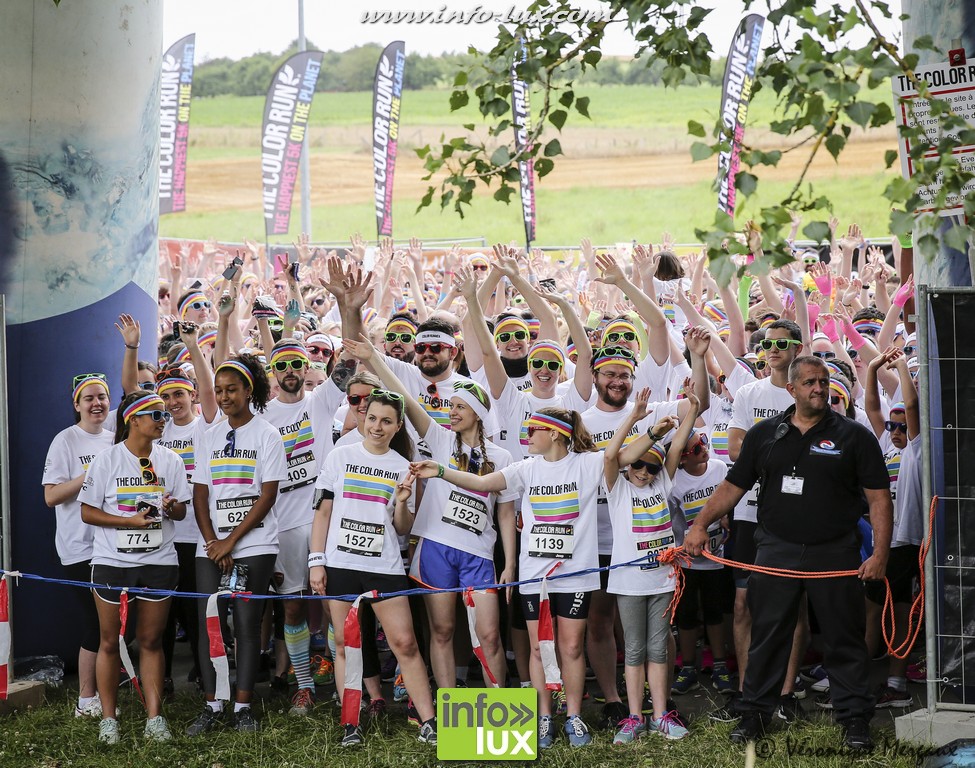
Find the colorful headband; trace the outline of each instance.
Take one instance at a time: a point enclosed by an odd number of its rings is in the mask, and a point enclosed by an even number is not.
[[[566,356],[571,359],[574,354],[576,355],[578,354],[578,350],[575,343],[570,343],[566,350]]]
[[[539,319],[532,317],[525,320],[528,327],[530,334],[533,330],[537,334],[540,332],[541,324]]]
[[[453,335],[449,335],[444,332],[429,330],[421,332],[416,335],[415,343],[438,343],[445,344],[452,347],[456,347],[456,339]]]
[[[892,405],[889,411],[890,414],[899,413],[906,413],[906,408],[904,402],[899,402]]]
[[[302,344],[294,342],[289,342],[275,346],[271,354],[270,363],[272,366],[279,360],[286,355],[293,355],[303,360],[307,366],[309,360],[306,348]]]
[[[215,371],[215,376],[224,370],[232,370],[241,375],[250,388],[254,389],[254,379],[252,374],[246,365],[236,360],[227,360],[219,365]]]
[[[774,322],[779,319],[777,315],[771,314],[766,314],[762,319],[760,323],[760,329],[764,329],[771,325]]]
[[[723,325],[717,329],[719,337],[723,340],[730,338],[730,327],[727,325]]]
[[[727,322],[727,314],[717,305],[713,302],[709,301],[703,305],[703,312],[704,316],[711,320],[716,324],[719,325]]]
[[[386,331],[389,332],[397,328],[402,328],[408,331],[415,336],[417,329],[417,324],[405,318],[397,317],[389,322],[386,327]]]
[[[830,372],[843,375],[843,373],[839,366],[832,362],[826,361],[826,365]]]
[[[572,425],[555,417],[549,415],[538,413],[533,413],[527,421],[528,426],[540,427],[544,429],[551,429],[571,440],[573,432]]]
[[[153,392],[139,398],[129,405],[123,412],[123,422],[127,424],[133,415],[151,405],[158,405],[160,409],[165,410],[165,403],[159,395]]]
[[[334,345],[331,339],[327,334],[321,333],[316,333],[311,335],[305,340],[306,346],[319,345],[319,344],[327,346],[334,351]]]
[[[471,266],[477,264],[482,265],[489,266],[489,262],[484,256],[480,255],[474,255],[470,261]]]
[[[364,309],[362,313],[362,321],[363,325],[367,326],[374,320],[378,317],[378,313],[373,307],[369,307]]]
[[[106,394],[110,396],[110,392],[106,380],[100,377],[90,376],[83,379],[74,387],[72,398],[72,402],[77,402],[83,390],[89,386],[95,384],[101,385],[105,389]]]
[[[187,311],[192,303],[196,301],[208,301],[207,297],[201,292],[195,291],[188,294],[178,306],[178,313],[181,319],[184,319]]]
[[[174,364],[180,364],[191,361],[191,356],[188,348],[184,347],[176,356],[173,361]]]
[[[754,371],[752,367],[744,360],[736,360],[737,364],[747,373],[752,376],[754,376]]]
[[[475,413],[482,423],[486,423],[488,419],[488,409],[479,399],[474,392],[464,388],[455,386],[451,398],[460,400],[470,407]]]
[[[500,321],[496,326],[494,332],[495,339],[501,332],[511,332],[521,330],[528,334],[529,330],[528,324],[522,319],[518,317],[507,317]]]
[[[204,333],[198,338],[198,346],[202,347],[206,344],[215,344],[217,336],[217,330],[212,330]]]
[[[529,362],[541,352],[550,352],[556,355],[563,368],[565,364],[565,356],[560,346],[550,341],[537,341],[530,349],[528,355]]]
[[[835,393],[844,399],[844,407],[848,407],[851,400],[851,396],[849,391],[843,383],[836,379],[831,379],[829,387],[831,393]]]
[[[861,334],[866,333],[875,335],[879,333],[882,327],[881,323],[871,319],[861,319],[853,323],[854,328]]]
[[[633,358],[622,355],[618,348],[609,347],[600,349],[598,354],[593,363],[593,370],[597,370],[609,365],[620,365],[626,367],[631,371],[635,371],[635,362]]]
[[[258,279],[257,274],[250,272],[246,272],[243,276],[241,282],[245,284],[252,281],[257,281]]]
[[[658,458],[661,465],[665,463],[666,459],[666,453],[664,447],[656,442],[645,452],[655,456]]]
[[[196,389],[191,380],[184,378],[174,377],[165,379],[157,384],[156,392],[161,395],[167,392],[183,389],[192,392]]]
[[[606,325],[602,332],[601,340],[601,344],[605,345],[608,334],[615,331],[617,332],[626,331],[636,334],[637,332],[636,327],[630,322],[626,320],[616,319]]]

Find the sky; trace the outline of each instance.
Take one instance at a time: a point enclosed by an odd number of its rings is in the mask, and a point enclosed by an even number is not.
[[[388,0],[304,0],[306,36],[320,49],[340,51],[371,42],[384,45],[396,39],[405,40],[407,52],[430,54],[465,50],[470,44],[483,50],[492,46],[498,22],[477,23],[476,14],[489,11],[503,14],[511,8],[522,10],[529,4],[527,0]],[[261,51],[280,53],[298,34],[298,0],[164,0],[164,48],[190,33],[196,33],[196,63],[219,57],[237,59]],[[723,53],[730,43],[732,31],[744,13],[744,4],[739,0],[702,0],[699,5],[716,8],[708,18],[704,29],[717,53]],[[438,15],[444,8],[445,15],[460,11],[476,19],[468,23],[363,23],[363,13],[385,11],[428,11]],[[631,55],[637,48],[632,36],[622,23],[611,25],[603,47],[603,55]],[[597,0],[578,0],[574,5],[580,9],[593,10],[603,7]],[[887,22],[880,27],[887,34],[897,35],[899,23]],[[900,13],[901,0],[891,0],[889,4],[895,17]],[[751,11],[761,13],[768,8],[759,0],[753,4]]]

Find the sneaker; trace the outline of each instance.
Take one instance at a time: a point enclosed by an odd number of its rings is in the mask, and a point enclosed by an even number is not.
[[[809,685],[809,690],[819,693],[828,692],[830,688],[829,677],[825,677]]]
[[[407,718],[409,723],[418,727],[423,725],[418,712],[411,699],[407,699]]]
[[[554,735],[552,727],[552,721],[551,716],[541,716],[538,721],[537,732],[537,746],[539,750],[548,749],[554,745]]]
[[[387,715],[387,701],[383,698],[377,698],[370,701],[366,709],[366,713],[369,718],[374,720],[380,717]]]
[[[587,664],[585,671],[585,678],[587,681],[596,680],[596,675],[592,668]]]
[[[458,688],[468,688],[468,686],[465,680],[462,680],[458,678],[456,679],[455,680],[455,687]]]
[[[109,745],[113,745],[118,744],[120,738],[119,733],[118,721],[114,718],[105,718],[100,721],[99,728],[99,734],[98,738],[100,742]]]
[[[906,675],[909,682],[920,683],[925,683],[927,678],[926,665],[926,659],[921,659],[918,663],[908,665]]]
[[[616,684],[616,688],[617,694],[620,699],[625,699],[627,695],[625,681],[623,678],[618,678]],[[594,694],[592,698],[598,703],[603,704],[607,701],[604,691],[600,691],[598,694]],[[584,696],[584,699],[590,697],[587,691]]]
[[[187,727],[185,732],[187,736],[194,737],[214,730],[224,725],[224,717],[222,711],[216,711],[207,705],[204,705],[203,711],[193,723]]]
[[[313,690],[306,688],[300,688],[291,700],[292,705],[289,711],[289,715],[296,716],[308,716],[313,708],[315,703],[315,696]]]
[[[397,703],[405,701],[410,697],[403,681],[402,675],[397,675],[393,687],[393,701]]]
[[[817,664],[807,669],[801,669],[799,673],[800,678],[810,683],[814,683],[827,677],[827,674],[825,668],[822,664]]]
[[[843,724],[844,732],[844,740],[845,744],[849,749],[859,751],[869,751],[873,749],[874,744],[870,735],[869,726],[865,718],[859,717],[855,717]]]
[[[315,652],[322,652],[328,648],[326,633],[319,631],[312,634],[310,638],[310,649]]]
[[[797,676],[793,688],[793,694],[799,699],[805,699],[810,689],[810,685],[807,681],[803,680],[801,676]]]
[[[675,703],[672,699],[668,699],[666,703],[665,712],[671,713],[673,717],[677,718],[680,724],[687,727],[690,720],[681,713]]]
[[[689,732],[677,713],[673,711],[668,711],[658,720],[651,720],[650,726],[653,732],[660,734],[669,740],[678,740],[687,736]]]
[[[587,726],[577,714],[567,719],[564,728],[565,732],[572,747],[580,747],[585,746],[591,743],[592,737]]]
[[[360,726],[348,724],[344,726],[345,732],[340,744],[342,747],[358,746],[362,744],[364,740],[362,731]]]
[[[759,713],[755,712],[749,712],[742,715],[735,727],[731,730],[730,739],[732,743],[743,745],[749,741],[753,741],[760,737],[765,735],[767,723]]]
[[[419,742],[433,745],[437,745],[437,729],[436,718],[432,718],[421,725],[418,737]]]
[[[807,719],[798,699],[795,694],[787,694],[780,697],[780,702],[775,711],[774,716],[783,721],[790,724]]]
[[[615,731],[629,715],[627,706],[621,702],[610,702],[603,706],[601,712],[601,718],[599,722],[599,729]]]
[[[255,733],[260,731],[260,725],[253,715],[249,706],[234,712],[234,726],[235,730],[241,733]]]
[[[711,677],[713,686],[717,692],[726,695],[731,695],[736,689],[732,681],[731,675],[724,664],[720,663],[714,666]]]
[[[671,691],[674,694],[685,694],[699,687],[698,675],[697,670],[693,667],[682,667],[676,676]]]
[[[737,705],[741,695],[736,689],[724,705],[716,708],[709,712],[707,716],[710,721],[728,723],[737,721],[741,716],[737,709]]]
[[[74,715],[76,717],[88,717],[101,719],[103,712],[99,695],[96,693],[84,707],[78,707],[76,704]]]
[[[712,674],[715,664],[712,649],[706,645],[700,653],[700,670],[702,674],[708,675]]]
[[[815,705],[820,708],[826,710],[832,710],[833,707],[829,691],[819,694],[814,701]]]
[[[552,692],[552,696],[554,708],[554,714],[558,716],[561,715],[565,715],[567,710],[567,698],[564,689],[560,689]]]
[[[332,660],[325,656],[317,655],[312,658],[312,674],[314,683],[318,686],[331,685],[334,681],[334,668]]]
[[[883,686],[875,704],[875,708],[895,708],[902,709],[912,706],[912,696],[906,691],[899,691],[888,686]]]
[[[637,717],[631,715],[620,722],[619,729],[615,735],[613,741],[614,745],[628,744],[639,738],[647,732],[647,727],[642,717]]]
[[[160,742],[172,740],[173,737],[166,720],[161,714],[147,720],[144,732],[145,738]]]
[[[642,714],[647,715],[653,713],[653,709],[652,698],[650,692],[649,683],[644,683],[644,693],[642,703]]]

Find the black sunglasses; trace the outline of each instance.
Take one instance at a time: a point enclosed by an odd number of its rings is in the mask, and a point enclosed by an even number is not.
[[[232,428],[226,435],[226,444],[223,450],[223,456],[231,456],[235,450],[235,442],[236,430]]]
[[[906,434],[908,428],[906,423],[903,423],[891,421],[885,421],[884,426],[885,431],[892,433],[898,431],[902,432]]]
[[[837,395],[833,395],[830,397],[830,401],[832,405],[839,405],[841,402],[843,398],[841,396]]]
[[[415,351],[420,354],[424,354],[428,351],[434,354],[440,354],[444,349],[449,348],[448,345],[437,343],[421,343],[423,342],[415,344]]]
[[[653,475],[659,473],[662,468],[662,465],[658,463],[648,462],[641,460],[637,460],[630,465],[632,469],[638,470],[646,468],[648,472]]]
[[[913,355],[916,351],[917,347],[914,345],[906,345],[902,348],[905,355],[909,356]]]

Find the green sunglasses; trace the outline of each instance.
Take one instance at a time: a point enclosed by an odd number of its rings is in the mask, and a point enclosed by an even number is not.
[[[306,364],[305,360],[298,358],[288,360],[279,360],[272,364],[273,369],[279,372],[285,372],[289,367],[295,370],[301,370]]]
[[[524,340],[528,338],[528,333],[525,331],[520,330],[512,332],[502,332],[496,335],[496,339],[502,343],[506,343],[513,337],[517,340]]]
[[[533,369],[539,370],[546,366],[552,372],[559,371],[562,367],[562,363],[558,361],[549,361],[538,359],[531,359],[529,363]]]
[[[398,340],[403,344],[413,343],[415,336],[409,333],[401,333],[387,332],[384,337],[386,342],[391,343],[395,342]]]

